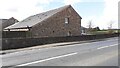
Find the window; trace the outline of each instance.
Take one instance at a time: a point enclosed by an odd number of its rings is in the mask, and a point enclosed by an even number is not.
[[[54,30],[53,33],[55,32]]]
[[[69,18],[65,18],[65,24],[68,24],[69,22]]]

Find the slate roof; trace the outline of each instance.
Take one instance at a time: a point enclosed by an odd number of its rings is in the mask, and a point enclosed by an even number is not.
[[[81,30],[88,29],[85,27],[81,26]]]
[[[9,19],[0,19],[0,24],[3,23]]]
[[[0,19],[0,25],[3,27],[1,28],[5,28],[17,22],[18,22],[18,20],[12,17],[8,19]]]
[[[48,18],[57,13],[66,8],[70,6],[71,5],[67,5],[63,7],[62,7],[52,10],[45,12],[34,15],[27,18],[22,21],[21,21],[10,26],[4,29],[18,29],[27,27],[31,27],[39,23]]]

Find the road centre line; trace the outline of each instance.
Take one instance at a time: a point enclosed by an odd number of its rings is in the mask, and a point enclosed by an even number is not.
[[[105,46],[97,48],[98,49],[109,48],[107,47],[117,46],[119,44],[112,44],[114,45]]]
[[[76,52],[72,53],[71,53],[59,56],[49,58],[45,59],[32,62],[23,64],[17,65],[18,66],[26,66],[27,65],[34,64],[47,61],[55,59],[61,58],[74,55],[78,53]]]

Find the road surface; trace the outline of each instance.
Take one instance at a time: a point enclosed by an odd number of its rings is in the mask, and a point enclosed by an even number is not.
[[[2,66],[11,66],[15,67],[22,66],[118,66],[118,39],[117,37],[113,37],[115,38],[104,39],[101,41],[92,42],[79,44],[75,44],[63,46],[54,47],[41,49],[32,50],[20,52],[18,52],[2,55],[0,56],[2,59]]]

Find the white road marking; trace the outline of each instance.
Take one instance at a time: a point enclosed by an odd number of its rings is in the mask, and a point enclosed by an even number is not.
[[[97,48],[97,49],[101,49],[114,46],[117,46],[119,44],[112,44],[114,45],[105,46]]]
[[[32,64],[38,63],[51,60],[61,58],[74,55],[78,53],[76,52],[74,53],[72,53],[64,55],[53,57],[41,60],[28,63],[17,65],[18,66],[24,66]]]

